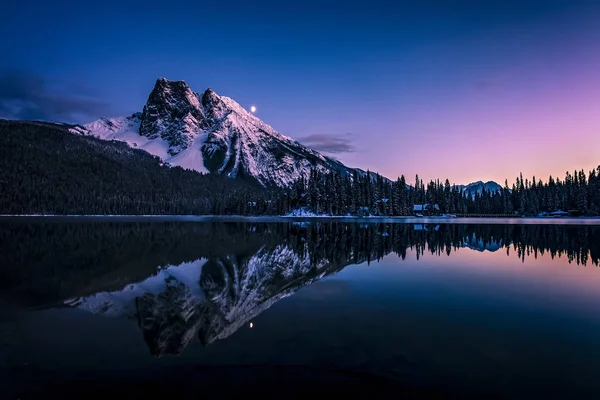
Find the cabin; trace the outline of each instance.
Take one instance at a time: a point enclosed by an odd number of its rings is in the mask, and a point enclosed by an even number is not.
[[[433,204],[425,203],[423,204],[415,204],[413,208],[413,211],[416,216],[418,214],[423,215],[432,215],[439,214],[440,210],[440,208],[438,204]]]

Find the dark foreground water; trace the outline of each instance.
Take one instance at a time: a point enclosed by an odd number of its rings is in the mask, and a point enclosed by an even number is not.
[[[109,222],[62,221],[0,221],[0,398],[91,397],[101,398],[165,396],[199,398],[249,397],[256,393],[285,398],[328,391],[361,396],[395,398],[408,394],[415,397],[540,398],[600,398],[600,226],[411,224],[211,222],[122,222],[113,219]]]

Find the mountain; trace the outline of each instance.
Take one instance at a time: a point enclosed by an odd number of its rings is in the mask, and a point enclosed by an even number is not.
[[[326,172],[338,172],[344,175],[357,171],[363,176],[365,171],[348,168],[339,161],[325,156],[276,131],[230,98],[219,95],[209,88],[202,95],[192,91],[184,81],[171,81],[159,77],[142,111],[128,117],[104,118],[85,125],[80,133],[95,136],[102,139],[123,141],[134,147],[142,149],[161,158],[167,164],[205,173],[223,174],[231,178],[250,178],[265,186],[287,187],[302,176],[307,177],[313,168]]]
[[[470,194],[474,197],[476,193],[481,194],[485,190],[492,193],[499,192],[503,189],[501,185],[493,181],[484,182],[480,181],[473,182],[466,185],[458,185],[457,187],[462,189],[465,195]]]

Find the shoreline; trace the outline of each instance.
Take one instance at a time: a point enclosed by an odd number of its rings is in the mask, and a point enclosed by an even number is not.
[[[486,224],[537,225],[600,225],[600,216],[594,217],[516,217],[512,218],[498,217],[423,217],[401,216],[386,217],[382,216],[359,217],[353,216],[253,216],[231,215],[54,215],[35,214],[19,215],[1,214],[0,222],[10,220],[78,221],[102,221],[113,220],[117,222],[158,221],[189,222],[317,222],[345,222],[368,223],[396,223],[419,224]]]

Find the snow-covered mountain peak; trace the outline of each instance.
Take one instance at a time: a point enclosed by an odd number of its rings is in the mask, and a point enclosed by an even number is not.
[[[192,91],[185,81],[171,81],[164,78],[159,78],[156,82],[155,86],[150,94],[147,105],[156,103],[160,104],[165,103],[175,106],[177,103],[182,101],[188,105],[196,109],[200,109],[201,107],[197,94]]]
[[[140,135],[145,136],[150,139],[160,138],[169,144],[168,153],[172,156],[176,155],[190,147],[198,134],[203,130],[209,128],[209,124],[204,115],[203,109],[196,93],[194,93],[184,81],[170,81],[164,78],[159,78],[150,94],[147,102],[143,109],[139,131]]]
[[[231,178],[244,177],[253,179],[264,186],[287,187],[301,177],[308,177],[310,170],[315,168],[324,172],[338,172],[342,174],[352,174],[353,170],[340,163],[304,146],[287,136],[283,135],[231,98],[219,95],[210,88],[199,94],[195,92],[183,81],[171,81],[165,78],[158,78],[142,111],[126,118],[101,119],[86,125],[88,133],[107,140],[121,140],[159,157],[167,164],[206,173],[225,174]]]

